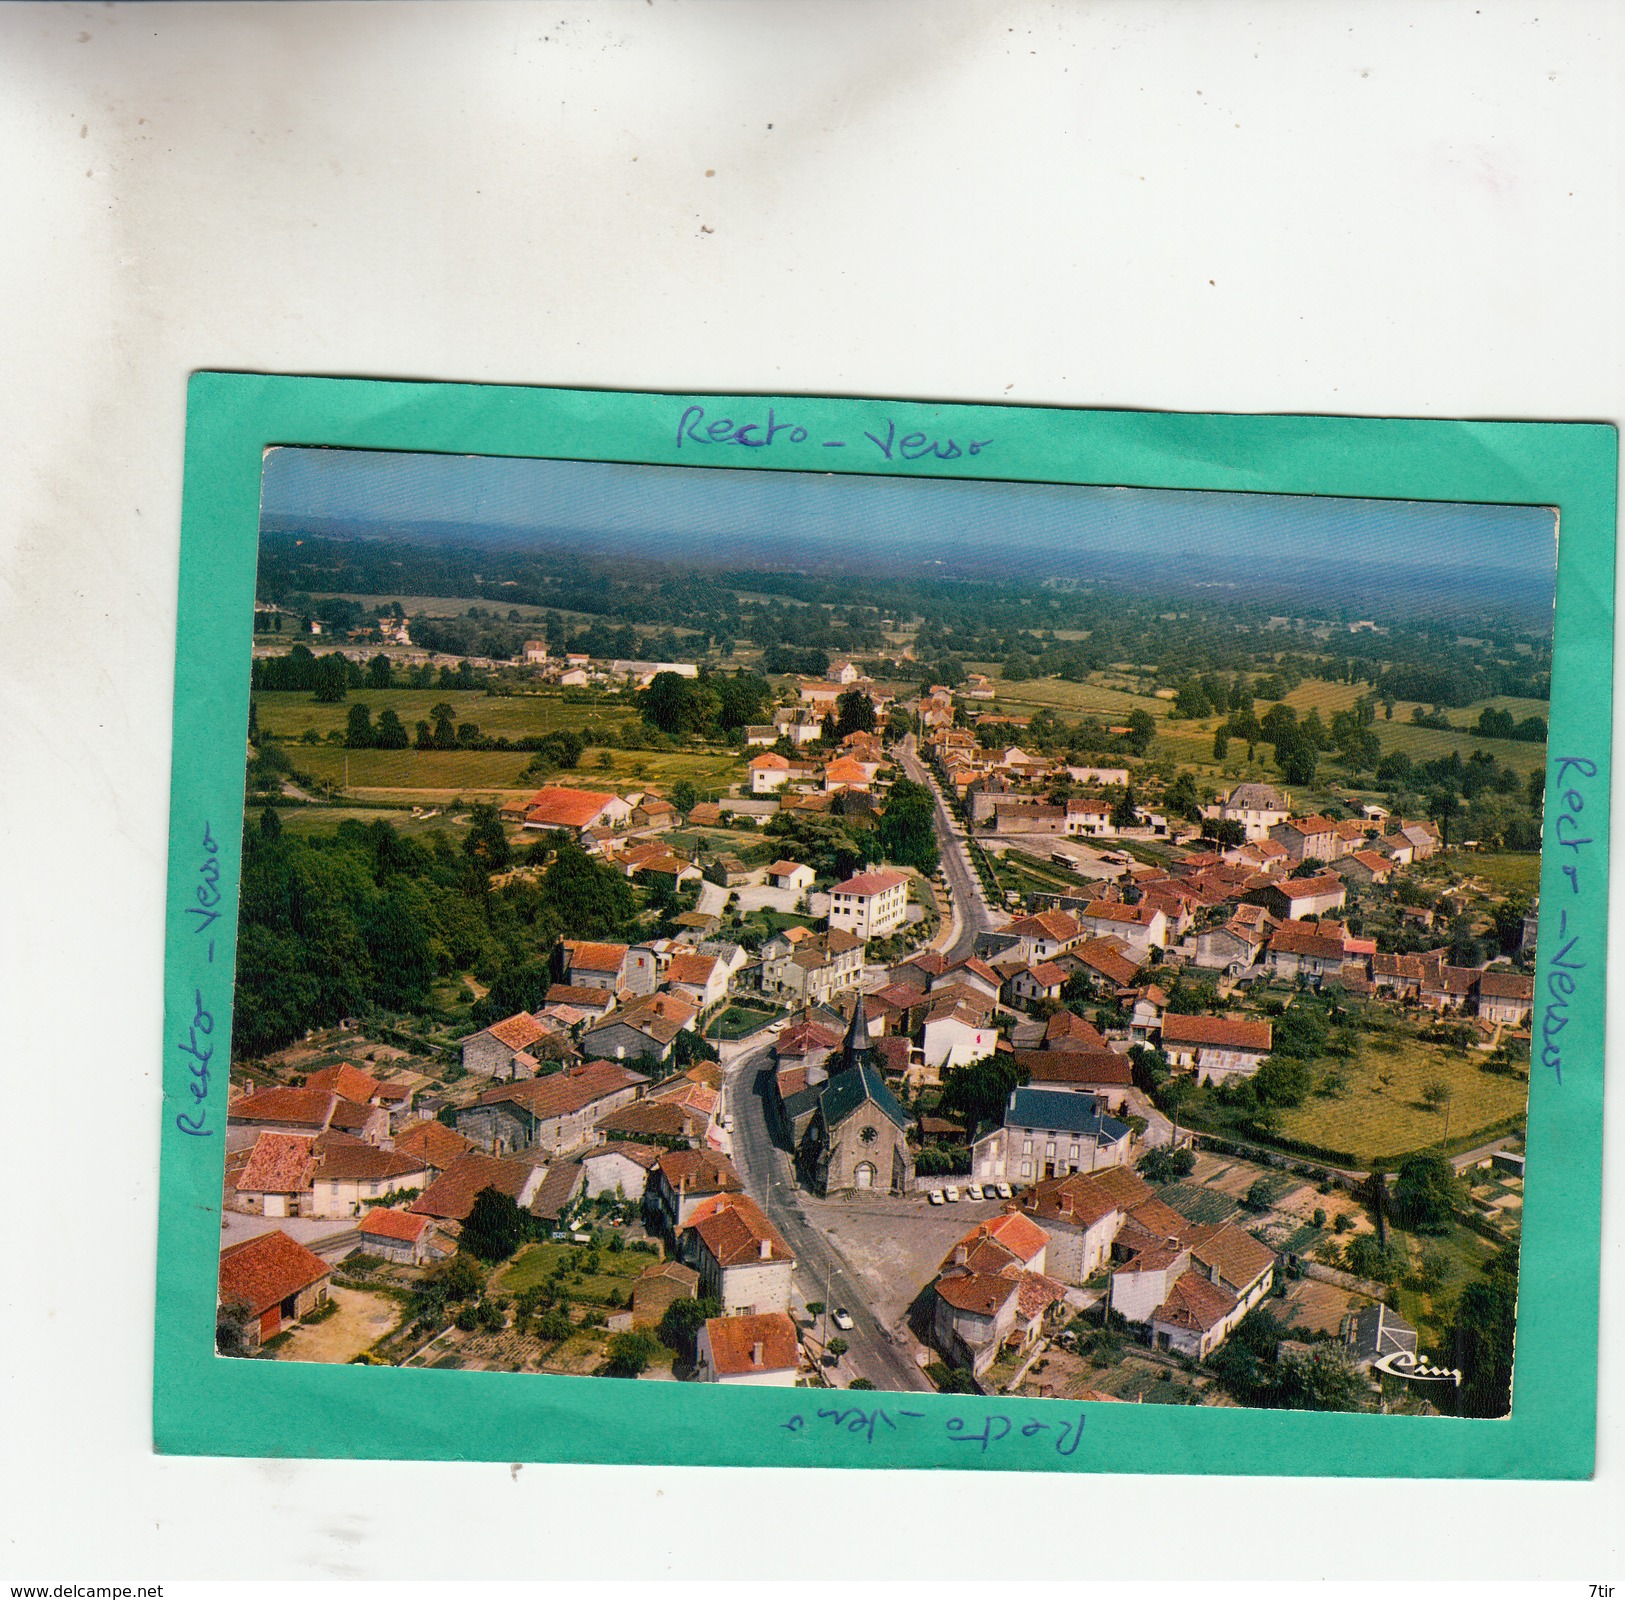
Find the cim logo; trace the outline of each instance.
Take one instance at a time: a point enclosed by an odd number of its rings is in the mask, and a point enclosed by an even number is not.
[[[1372,1363],[1376,1369],[1388,1375],[1408,1381],[1451,1382],[1459,1388],[1461,1381],[1460,1370],[1438,1368],[1418,1359],[1414,1353],[1403,1349],[1393,1351]]]

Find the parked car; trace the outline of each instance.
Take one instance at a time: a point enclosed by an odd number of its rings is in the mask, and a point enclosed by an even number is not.
[[[972,1183],[967,1185],[965,1192],[968,1199],[975,1201],[979,1201],[984,1198],[982,1189],[980,1185]]]
[[[842,1307],[837,1307],[832,1313],[832,1319],[838,1329],[845,1331],[851,1331],[854,1325],[853,1319],[847,1310]]]
[[[1012,1198],[1012,1187],[1006,1182],[1000,1182],[996,1184],[995,1189],[997,1196],[1002,1199],[1008,1199]]]
[[[957,1203],[961,1197],[957,1186],[947,1186],[943,1192],[945,1200],[949,1203]]]
[[[940,1205],[944,1204],[945,1198],[942,1189],[933,1189],[928,1192],[928,1199],[930,1204],[935,1205]]]

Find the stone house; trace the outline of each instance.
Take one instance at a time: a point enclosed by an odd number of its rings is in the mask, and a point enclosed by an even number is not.
[[[401,1264],[422,1265],[435,1257],[431,1247],[437,1237],[429,1217],[408,1212],[379,1208],[367,1211],[357,1226],[361,1236],[361,1253]]]
[[[833,886],[828,920],[830,931],[841,930],[863,941],[883,938],[905,923],[908,903],[908,877],[892,869],[881,869],[857,875]]]
[[[244,1332],[248,1349],[255,1349],[328,1300],[332,1271],[327,1263],[278,1229],[222,1249],[219,1264],[219,1294],[221,1306],[241,1308],[244,1318]]]
[[[1107,1114],[1099,1095],[1029,1088],[1013,1090],[1005,1110],[1003,1125],[986,1133],[972,1145],[972,1170],[979,1181],[998,1180],[1023,1183],[1125,1164],[1130,1156],[1134,1132],[1130,1125]]]
[[[1201,1084],[1230,1077],[1252,1075],[1268,1056],[1272,1043],[1272,1025],[1261,1019],[1166,1014],[1162,1026],[1162,1050],[1172,1066],[1193,1071]]]
[[[725,1316],[750,1315],[789,1309],[795,1256],[753,1200],[742,1194],[722,1194],[700,1203],[677,1235],[678,1258],[699,1272],[700,1298],[717,1299]]]
[[[700,1150],[678,1150],[661,1153],[651,1169],[645,1191],[645,1215],[654,1227],[669,1240],[674,1240],[702,1204],[721,1195],[742,1194],[745,1186],[731,1161],[719,1152]]]
[[[539,1063],[529,1052],[531,1047],[547,1035],[548,1028],[529,1013],[520,1012],[469,1035],[461,1041],[461,1063],[466,1073],[509,1081],[536,1076]]]
[[[667,992],[648,995],[631,1003],[582,1032],[581,1047],[596,1057],[613,1061],[648,1060],[661,1065],[671,1060],[677,1036],[692,1027],[696,1014],[693,1004],[683,996]]]
[[[316,1165],[313,1178],[310,1214],[317,1217],[353,1217],[372,1205],[404,1191],[423,1190],[429,1183],[429,1173],[423,1160],[394,1151],[386,1151],[342,1135],[328,1133],[315,1142]]]
[[[603,1195],[619,1195],[627,1200],[641,1200],[661,1152],[657,1146],[627,1141],[617,1141],[596,1147],[582,1158],[583,1191],[587,1199],[595,1199]]]
[[[1257,783],[1242,783],[1231,791],[1217,809],[1220,819],[1241,823],[1247,842],[1256,842],[1269,837],[1273,828],[1285,822],[1288,814],[1289,800],[1270,785]]]
[[[457,1130],[494,1155],[533,1149],[549,1153],[568,1151],[599,1141],[593,1127],[600,1117],[641,1097],[649,1079],[611,1061],[597,1060],[569,1067],[551,1077],[503,1085],[486,1092],[473,1104],[456,1111]]]
[[[671,1305],[679,1300],[697,1298],[699,1275],[694,1269],[676,1261],[662,1261],[648,1266],[634,1283],[631,1292],[631,1325],[636,1326],[657,1326]]]
[[[235,1184],[235,1209],[269,1217],[294,1217],[311,1214],[311,1189],[316,1166],[314,1137],[265,1131],[258,1134],[243,1168],[237,1174]]]

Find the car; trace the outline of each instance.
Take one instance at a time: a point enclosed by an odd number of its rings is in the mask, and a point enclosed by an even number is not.
[[[832,1320],[837,1328],[843,1331],[851,1331],[854,1325],[853,1319],[845,1308],[837,1307],[832,1313]]]
[[[949,1203],[957,1203],[961,1197],[957,1186],[947,1186],[943,1192],[945,1200]]]
[[[944,1204],[944,1195],[942,1189],[933,1189],[928,1192],[928,1199],[930,1204],[935,1205],[940,1205]]]
[[[1008,1199],[1012,1198],[1012,1187],[1006,1182],[999,1182],[995,1187],[998,1198],[1004,1199]]]
[[[984,1198],[981,1186],[973,1183],[967,1185],[965,1192],[968,1199],[975,1201],[979,1201]]]

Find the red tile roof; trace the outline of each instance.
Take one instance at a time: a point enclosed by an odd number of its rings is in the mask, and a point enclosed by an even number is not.
[[[500,1158],[472,1149],[454,1160],[409,1208],[412,1212],[441,1219],[465,1220],[471,1211],[477,1195],[486,1188],[493,1188],[517,1200],[541,1161],[523,1157]]]
[[[1244,1018],[1174,1015],[1164,1015],[1162,1030],[1164,1045],[1172,1043],[1268,1052],[1272,1043],[1272,1030],[1270,1022]]]
[[[1185,1271],[1173,1284],[1164,1303],[1153,1314],[1153,1321],[1194,1332],[1207,1333],[1236,1309],[1237,1298],[1195,1271]]]
[[[892,870],[881,870],[857,875],[833,886],[831,894],[848,894],[869,897],[906,883],[906,875]]]
[[[1288,921],[1279,925],[1271,936],[1269,948],[1273,951],[1296,956],[1341,961],[1344,951],[1343,938],[1328,936],[1317,925],[1304,921]]]
[[[1051,1016],[1045,1028],[1044,1048],[1051,1051],[1072,1050],[1105,1051],[1108,1047],[1106,1039],[1093,1025],[1074,1013],[1063,1010]]]
[[[1484,972],[1480,977],[1478,986],[1480,995],[1486,998],[1497,998],[1528,1001],[1532,1001],[1534,992],[1534,975],[1511,972]]]
[[[670,983],[681,983],[703,988],[710,982],[717,966],[717,957],[685,953],[673,957],[667,969],[666,981]]]
[[[629,949],[626,944],[581,942],[576,944],[568,951],[568,965],[572,976],[576,971],[620,973]]]
[[[430,1218],[424,1215],[384,1208],[375,1208],[365,1213],[358,1226],[361,1234],[414,1244],[430,1225]]]
[[[611,794],[548,785],[537,792],[526,805],[526,821],[552,827],[585,828],[594,823],[607,805],[618,797]]]
[[[786,1243],[753,1200],[743,1194],[718,1194],[697,1206],[682,1231],[694,1233],[722,1268],[762,1262],[794,1262],[794,1256]]]
[[[281,1087],[273,1087],[253,1092],[230,1103],[228,1107],[228,1120],[240,1122],[257,1121],[283,1123],[295,1126],[325,1127],[336,1104],[336,1097],[327,1091]]]
[[[347,1062],[343,1062],[307,1075],[304,1088],[333,1093],[349,1101],[365,1104],[377,1098],[382,1087],[378,1080]]]
[[[268,1131],[259,1134],[246,1163],[237,1176],[235,1187],[239,1192],[287,1194],[302,1192],[310,1188],[315,1166],[313,1151],[315,1136],[285,1134]]]
[[[1049,910],[1016,918],[1002,931],[1023,938],[1040,938],[1062,941],[1075,939],[1082,932],[1077,920],[1067,912],[1059,910]]]
[[[795,1325],[785,1312],[708,1319],[705,1325],[714,1370],[721,1377],[744,1375],[748,1373],[793,1370],[799,1365],[799,1348]]]
[[[474,1147],[473,1142],[438,1121],[431,1120],[416,1124],[395,1139],[395,1148],[398,1153],[417,1158],[438,1169],[444,1169],[456,1158]]]
[[[1191,1238],[1192,1257],[1217,1270],[1224,1280],[1240,1290],[1246,1289],[1277,1263],[1275,1253],[1249,1233],[1233,1224],[1223,1223],[1195,1230]]]
[[[329,1133],[315,1140],[318,1163],[315,1176],[320,1181],[380,1181],[421,1177],[425,1171],[424,1160],[393,1151],[387,1151],[351,1137]]]
[[[222,1302],[243,1301],[254,1317],[330,1275],[331,1269],[327,1263],[280,1230],[273,1230],[221,1251],[218,1288]]]
[[[1155,909],[1144,905],[1131,906],[1100,900],[1089,903],[1084,914],[1091,918],[1117,923],[1131,923],[1138,926],[1149,926],[1157,913]]]
[[[521,1012],[490,1025],[485,1031],[511,1050],[518,1051],[525,1050],[549,1031],[529,1013]]]
[[[984,1222],[975,1232],[985,1233],[1006,1247],[1024,1264],[1033,1260],[1048,1244],[1049,1236],[1045,1230],[1017,1211],[1008,1211],[1000,1216]]]
[[[478,1104],[513,1102],[523,1105],[539,1120],[579,1113],[600,1100],[648,1082],[645,1076],[609,1061],[597,1060],[570,1066],[553,1075],[501,1085],[485,1092],[479,1098]]]
[[[1018,1280],[996,1273],[976,1272],[967,1267],[950,1266],[941,1273],[935,1284],[936,1293],[952,1308],[970,1314],[992,1319],[1019,1290]]]
[[[596,1011],[606,1009],[613,1005],[615,998],[613,991],[598,986],[555,983],[549,987],[546,998],[547,1006],[566,1005]]]
[[[1024,1193],[1021,1203],[1023,1210],[1053,1223],[1068,1223],[1088,1228],[1114,1210],[1125,1211],[1132,1205],[1145,1202],[1153,1197],[1151,1187],[1126,1168],[1111,1168],[1095,1174],[1076,1173],[1066,1177],[1041,1180]]]
[[[681,1188],[688,1195],[708,1195],[729,1192],[743,1192],[743,1183],[728,1157],[710,1151],[678,1150],[663,1153],[656,1163],[663,1177],[674,1192]]]
[[[1112,1087],[1130,1087],[1133,1081],[1131,1061],[1125,1056],[1104,1050],[1062,1050],[1018,1051],[1013,1054],[1017,1067],[1028,1072],[1030,1086],[1040,1088],[1054,1084]]]

